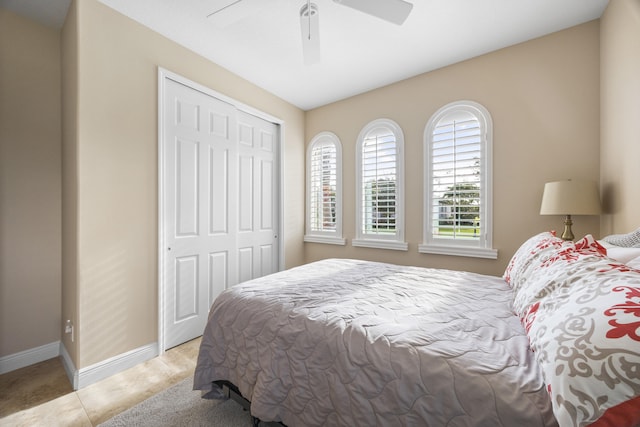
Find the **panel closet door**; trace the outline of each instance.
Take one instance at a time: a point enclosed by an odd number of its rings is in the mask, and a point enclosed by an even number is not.
[[[163,136],[163,206],[164,266],[163,276],[164,306],[164,348],[170,348],[202,335],[211,304],[222,291],[237,283],[277,271],[278,263],[277,229],[279,225],[277,167],[278,125],[240,111],[232,105],[182,83],[166,77],[164,92]]]
[[[237,256],[239,283],[278,271],[278,228],[279,218],[277,201],[279,201],[276,158],[277,138],[278,126],[246,113],[238,112],[238,155],[239,181],[237,233],[238,251]]]

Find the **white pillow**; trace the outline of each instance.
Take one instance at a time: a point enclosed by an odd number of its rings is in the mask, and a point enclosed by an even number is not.
[[[631,268],[635,269],[640,270],[640,256],[637,257],[632,259],[626,262],[626,265]]]
[[[607,250],[607,256],[621,263],[627,264],[631,260],[635,258],[640,257],[640,247],[623,247],[612,244],[604,240],[597,241]]]

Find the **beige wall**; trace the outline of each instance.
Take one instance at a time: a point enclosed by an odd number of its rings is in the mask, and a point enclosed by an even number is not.
[[[77,330],[78,318],[78,255],[78,140],[78,56],[77,10],[76,3],[72,2],[68,11],[64,27],[61,32],[62,48],[62,77],[61,81],[62,93],[62,244],[62,321],[71,320]],[[73,337],[69,334],[63,334],[62,344],[73,361],[77,360],[78,348],[78,340],[75,339],[76,330]]]
[[[611,0],[601,20],[601,144],[600,148],[601,164],[601,188],[603,193],[605,213],[602,217],[601,227],[603,235],[614,233],[627,233],[640,227],[640,168],[639,164],[640,156],[640,0]]]
[[[61,141],[60,118],[60,39],[59,32],[23,18],[0,7],[0,357],[9,355],[58,341],[61,335],[61,287],[60,270],[61,248],[61,174],[60,149]]]
[[[491,274],[501,274],[513,253],[524,240],[536,232],[551,229],[562,229],[562,218],[538,215],[544,182],[569,178],[599,181],[599,22],[595,21],[589,23],[412,78],[377,90],[307,112],[305,134],[307,143],[320,131],[332,131],[340,138],[343,146],[344,234],[349,241],[355,237],[355,141],[362,127],[373,119],[386,117],[394,120],[403,128],[405,143],[406,239],[409,244],[409,252],[375,249],[354,248],[348,243],[346,247],[308,243],[304,245],[306,262],[328,257],[349,257],[425,266],[468,270]],[[485,106],[492,115],[494,130],[494,247],[499,250],[498,260],[419,254],[416,246],[422,242],[423,170],[423,132],[429,117],[445,104],[462,99],[474,100]],[[575,235],[599,234],[599,221],[597,217],[575,217]]]
[[[75,368],[82,368],[157,340],[157,229],[157,67],[161,66],[285,121],[284,149],[285,185],[284,200],[286,266],[290,267],[302,263],[303,210],[304,206],[304,112],[135,22],[94,0],[82,0],[73,3],[77,16],[78,63],[77,138],[77,179],[65,181],[64,190],[77,191],[77,211],[64,214],[77,215],[77,290],[70,293],[69,298],[78,297],[77,306],[63,294],[64,304],[71,310],[64,315],[77,318],[77,353],[74,358]],[[73,147],[68,152],[73,175]]]
[[[539,203],[544,182],[568,177],[598,179],[600,169],[608,213],[602,217],[602,234],[635,229],[638,198],[634,196],[637,174],[640,83],[639,14],[637,0],[612,0],[600,23],[594,22],[490,54],[305,113],[92,0],[73,1],[62,35],[62,151],[60,147],[60,34],[0,9],[0,346],[0,357],[60,339],[60,321],[70,317],[80,328],[74,344],[64,335],[64,343],[78,369],[157,340],[156,232],[157,228],[156,109],[157,64],[285,120],[285,240],[287,267],[329,256],[344,256],[500,274],[511,254],[523,239],[536,231],[561,227],[561,218],[538,216]],[[327,129],[339,135],[344,146],[345,184],[345,237],[354,238],[354,140],[364,124],[378,117],[391,117],[403,127],[406,142],[408,252],[302,244],[304,196],[304,141]],[[422,134],[427,120],[440,106],[457,99],[472,99],[485,105],[493,115],[495,163],[495,224],[494,245],[501,253],[497,261],[417,254],[422,235]],[[575,234],[598,233],[598,218],[577,217]],[[60,289],[60,199],[62,203],[63,282]],[[60,196],[60,158],[62,152],[62,191]],[[599,134],[602,140],[602,160],[599,164]]]

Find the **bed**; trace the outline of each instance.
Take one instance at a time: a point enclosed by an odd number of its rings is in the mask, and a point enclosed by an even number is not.
[[[345,259],[322,260],[237,285],[221,294],[213,304],[201,344],[194,379],[194,389],[206,391],[209,397],[222,398],[221,384],[227,384],[250,403],[251,414],[258,419],[292,426],[547,426],[594,425],[640,426],[640,342],[630,329],[638,326],[640,311],[629,312],[630,302],[640,304],[640,272],[607,257],[606,250],[589,236],[577,243],[565,242],[546,232],[527,240],[512,259],[503,277]],[[603,334],[612,329],[608,322],[614,318],[621,326],[617,338],[600,339],[600,330],[592,324],[604,318]],[[617,289],[621,280],[637,291],[638,297]],[[599,295],[606,296],[602,311]],[[596,279],[598,286],[587,285]]]

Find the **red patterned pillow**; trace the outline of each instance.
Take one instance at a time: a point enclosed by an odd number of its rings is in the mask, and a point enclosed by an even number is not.
[[[540,298],[550,292],[564,281],[567,272],[565,264],[560,264],[559,268],[551,268],[556,262],[576,259],[580,256],[606,256],[606,249],[599,244],[592,236],[588,235],[576,242],[562,240],[553,233],[542,233],[530,239],[520,248],[505,271],[505,278],[510,284],[514,291],[514,312],[523,313]],[[537,280],[541,273],[545,275],[545,280]],[[544,271],[539,269],[545,267]]]
[[[602,426],[631,427],[640,425],[640,272],[606,257],[606,250],[589,235],[577,242],[558,245],[530,264],[527,270],[528,279],[525,286],[514,291],[514,309],[523,322],[550,393],[555,414],[560,426]]]
[[[559,238],[555,236],[555,232],[543,232],[533,236],[523,243],[512,257],[503,275],[504,280],[514,288],[519,286],[522,280],[526,280],[525,270],[534,262],[536,258],[544,254],[544,252],[554,248],[556,246],[561,245],[563,241]]]

